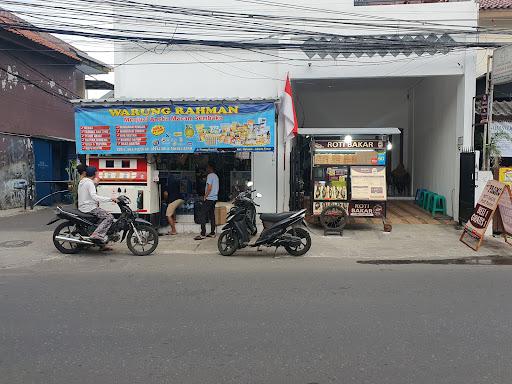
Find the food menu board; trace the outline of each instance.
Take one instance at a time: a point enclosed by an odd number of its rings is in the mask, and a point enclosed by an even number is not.
[[[149,106],[123,106],[79,107],[75,109],[75,127],[77,140],[76,148],[78,154],[135,154],[158,153],[187,153],[224,150],[239,151],[272,151],[274,147],[275,123],[276,114],[274,102],[260,102],[258,103],[209,104],[196,103]]]
[[[112,146],[111,143],[110,127],[103,125],[84,125],[86,126],[81,126],[77,135],[80,139],[81,145],[84,151],[110,151]]]
[[[353,166],[351,169],[351,197],[353,200],[372,201],[385,201],[387,198],[386,175],[386,171],[385,167],[379,166],[375,167],[367,166]]]
[[[115,127],[116,143],[117,147],[147,146],[147,133],[148,125],[137,125],[131,126],[119,125]]]
[[[319,169],[320,173],[317,175],[317,179],[314,183],[314,200],[347,200],[347,179],[348,169],[345,167],[329,167]]]

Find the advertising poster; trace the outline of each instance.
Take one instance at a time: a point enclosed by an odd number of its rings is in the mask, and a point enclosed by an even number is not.
[[[379,166],[380,167],[363,166],[357,167],[355,166],[351,168],[351,197],[353,200],[374,201],[385,201],[387,198],[386,175],[386,171],[385,167]]]
[[[460,239],[464,243],[477,251],[485,234],[488,225],[494,214],[501,196],[506,186],[502,183],[496,180],[489,180],[486,185],[479,199],[469,220],[466,224]]]
[[[512,168],[510,167],[502,167],[500,168],[499,169],[499,181],[506,185],[509,185],[507,186],[512,187]]]
[[[275,105],[271,102],[263,103],[213,104],[176,104],[153,106],[139,106],[81,107],[75,109],[76,150],[80,154],[127,154],[150,153],[187,153],[222,150],[243,151],[272,151],[274,147],[275,123]]]

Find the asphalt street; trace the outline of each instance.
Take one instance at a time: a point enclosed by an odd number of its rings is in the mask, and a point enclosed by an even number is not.
[[[512,376],[512,304],[509,296],[512,291],[511,266],[478,265],[360,265],[356,259],[335,259],[327,257],[281,258],[254,255],[227,258],[214,254],[176,254],[171,251],[148,257],[134,257],[125,252],[47,258],[18,266],[0,269],[0,383],[50,383],[54,384],[96,383],[376,383],[403,384],[418,383],[453,384],[510,383]],[[25,252],[55,255],[48,242],[37,251],[27,246]],[[15,219],[31,227],[30,238],[36,239],[36,220]],[[0,229],[7,228],[4,219],[0,219]]]

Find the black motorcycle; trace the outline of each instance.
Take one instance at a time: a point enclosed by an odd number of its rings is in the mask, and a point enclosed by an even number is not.
[[[108,242],[121,242],[126,239],[128,248],[134,255],[141,256],[145,256],[154,252],[158,245],[158,232],[149,222],[136,217],[135,213],[129,208],[130,200],[127,196],[118,196],[117,203],[121,211],[119,218],[117,218],[107,232]],[[99,245],[90,240],[90,236],[96,228],[97,218],[91,214],[83,213],[75,209],[64,209],[58,206],[55,213],[57,217],[47,224],[50,225],[59,221],[65,220],[55,228],[53,235],[53,242],[55,246],[61,253],[68,254],[74,254],[91,247]]]
[[[248,191],[239,195],[235,201],[235,205],[228,214],[227,223],[223,228],[218,240],[218,249],[222,256],[232,256],[236,250],[249,246],[252,247],[259,247],[264,246],[277,248],[281,246],[285,248],[288,253],[293,256],[301,256],[308,252],[311,246],[311,237],[308,231],[304,228],[306,225],[304,221],[306,210],[294,212],[260,214],[260,218],[262,221],[264,229],[259,237],[254,243],[250,244],[250,231],[247,225],[247,212],[249,201],[252,201],[253,209],[255,204],[253,200],[247,197],[247,193],[252,193],[256,191]],[[237,203],[237,199],[244,199],[244,204]],[[262,197],[259,193],[257,197]]]

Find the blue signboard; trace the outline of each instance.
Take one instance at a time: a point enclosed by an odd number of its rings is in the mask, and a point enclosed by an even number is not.
[[[176,104],[153,106],[136,106],[80,107],[75,109],[76,153],[85,154],[129,154],[152,153],[187,153],[224,150],[241,151],[270,151],[274,150],[275,122],[275,107],[273,102],[264,103],[214,104]]]

